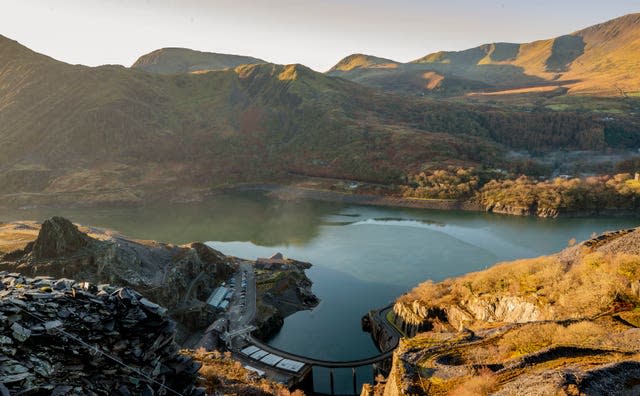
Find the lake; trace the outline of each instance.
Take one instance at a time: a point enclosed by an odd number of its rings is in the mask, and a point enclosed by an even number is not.
[[[314,283],[313,290],[322,301],[315,310],[296,313],[285,320],[285,326],[269,344],[291,352],[326,360],[351,360],[375,355],[377,351],[369,335],[361,331],[360,318],[369,310],[390,304],[397,296],[428,279],[436,281],[473,271],[481,270],[497,262],[525,257],[533,257],[559,251],[573,238],[581,241],[603,231],[638,226],[639,219],[615,218],[544,219],[495,215],[483,213],[358,206],[309,201],[283,201],[270,198],[260,193],[244,192],[218,195],[201,203],[153,205],[135,208],[54,210],[40,209],[14,211],[0,210],[0,221],[27,219],[41,220],[54,215],[66,216],[75,222],[115,229],[131,237],[178,243],[194,241],[210,241],[210,245],[226,254],[251,259],[268,256],[278,251],[289,257],[313,263],[313,267],[306,273]]]

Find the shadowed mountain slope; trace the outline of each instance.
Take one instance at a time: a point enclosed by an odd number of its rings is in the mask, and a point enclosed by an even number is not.
[[[272,180],[293,171],[306,173],[382,180],[400,174],[402,168],[440,151],[455,153],[455,158],[468,158],[473,150],[469,147],[460,152],[465,143],[459,138],[442,134],[444,128],[422,129],[398,120],[395,116],[380,122],[379,108],[409,108],[404,100],[389,99],[362,86],[325,76],[300,65],[243,65],[236,68],[199,74],[161,75],[115,66],[90,67],[69,65],[36,53],[7,38],[0,37],[0,179],[4,194],[21,193],[5,201],[38,202],[44,196],[56,196],[65,201],[87,200],[92,195],[98,202],[138,202],[154,191],[204,189],[227,183]]]

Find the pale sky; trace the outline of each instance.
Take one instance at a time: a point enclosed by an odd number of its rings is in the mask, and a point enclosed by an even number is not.
[[[495,41],[526,42],[561,35],[632,12],[640,12],[640,0],[345,0],[208,0],[0,0],[0,34],[11,38],[36,51],[69,63],[90,65],[113,64],[131,65],[139,56],[161,47],[185,47],[204,51],[247,55],[282,64],[301,63],[320,71],[326,71],[343,57],[353,53],[366,53],[405,62],[439,50],[460,50]]]

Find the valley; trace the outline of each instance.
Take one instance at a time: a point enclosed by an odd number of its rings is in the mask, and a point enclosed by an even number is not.
[[[640,145],[638,102],[630,90],[623,95],[575,86],[562,94],[547,98],[547,92],[521,92],[505,95],[472,94],[464,97],[424,97],[403,91],[385,92],[386,88],[351,78],[349,73],[400,69],[383,60],[352,57],[324,75],[299,64],[276,65],[254,58],[201,52],[176,48],[163,49],[141,57],[132,68],[117,66],[88,67],[66,64],[32,51],[7,37],[0,37],[0,177],[2,205],[15,207],[80,205],[84,206],[143,205],[151,201],[199,201],[212,192],[246,183],[290,184],[296,178],[326,178],[382,185],[381,193],[408,185],[406,180],[421,172],[452,168],[500,169],[506,172],[501,178],[514,179],[521,175],[551,177],[563,162],[548,163],[549,154],[561,152],[585,152],[613,158],[589,169],[581,166],[575,176],[612,175],[623,158],[637,158]],[[516,63],[530,51],[543,51],[551,62],[566,60],[563,51],[573,52],[570,40],[562,38],[550,53],[545,42],[521,47],[486,46],[468,53],[443,53],[426,57],[410,66],[459,70],[487,67],[510,68],[509,53],[520,47]],[[637,33],[634,14],[565,37],[582,37],[588,41],[580,63],[594,58],[589,52],[603,36],[616,50],[616,62],[628,55],[628,73],[634,73],[633,44],[627,44]],[[539,71],[532,63],[523,70],[543,78],[551,72]],[[570,63],[566,75],[579,73]],[[621,75],[614,75],[632,85],[634,80]],[[488,53],[487,64],[475,58]],[[502,71],[490,78],[510,77]],[[466,66],[465,62],[479,62],[480,66]],[[524,153],[525,157],[512,156],[513,151]]]
[[[360,394],[364,396],[437,395],[568,395],[637,394],[640,390],[640,69],[640,13],[634,12],[608,20],[581,27],[561,18],[567,4],[554,4],[541,37],[506,32],[505,42],[486,34],[513,21],[497,17],[533,7],[530,3],[501,4],[501,10],[470,3],[446,17],[445,5],[365,3],[354,18],[355,4],[279,2],[265,14],[261,4],[182,2],[180,6],[108,3],[77,9],[93,16],[81,22],[98,25],[116,7],[119,26],[110,26],[109,42],[85,47],[87,59],[104,59],[112,42],[133,57],[127,65],[63,62],[46,54],[62,54],[93,39],[89,25],[47,46],[15,26],[0,34],[0,395],[247,395]],[[44,15],[37,6],[24,13],[39,31],[70,9],[63,0]],[[400,49],[420,39],[420,55],[398,62],[372,49]],[[325,72],[314,66],[327,53],[345,57]],[[303,43],[304,65],[289,46]],[[442,24],[464,26],[465,40]],[[77,25],[72,22],[49,29],[57,34]],[[322,52],[324,42],[345,52]]]

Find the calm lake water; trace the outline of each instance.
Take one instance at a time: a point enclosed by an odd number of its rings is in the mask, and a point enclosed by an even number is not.
[[[558,251],[565,247],[572,237],[580,241],[602,231],[638,226],[640,219],[616,218],[543,219],[494,215],[490,214],[356,206],[307,201],[287,202],[269,198],[259,193],[236,193],[216,196],[204,203],[149,206],[137,208],[60,210],[48,209],[8,211],[0,209],[0,221],[23,219],[41,220],[54,215],[63,215],[76,222],[115,229],[132,237],[176,243],[195,241],[211,241],[210,245],[226,254],[252,259],[280,252],[289,257],[313,263],[308,275],[314,283],[313,290],[322,302],[316,309],[297,313],[286,319],[283,329],[270,343],[274,346],[291,352],[328,360],[351,360],[375,355],[377,351],[368,334],[361,332],[360,319],[368,310],[389,304],[399,295],[426,279],[438,280],[486,268],[497,262],[524,257],[533,257]]]

